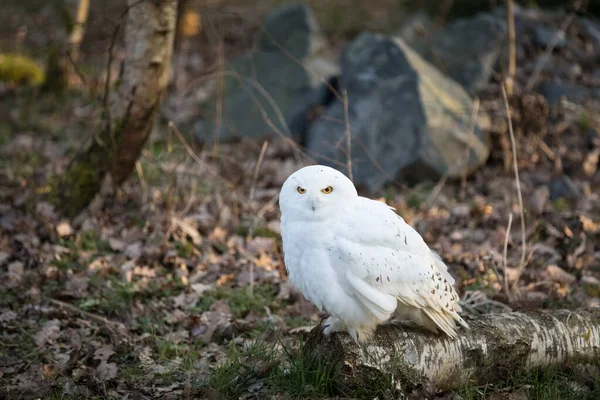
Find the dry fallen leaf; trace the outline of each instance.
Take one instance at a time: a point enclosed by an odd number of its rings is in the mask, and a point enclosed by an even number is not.
[[[118,371],[117,365],[114,363],[108,363],[103,360],[97,368],[96,371],[97,376],[100,381],[104,381],[116,378]]]
[[[576,277],[574,275],[567,272],[563,269],[556,265],[551,265],[546,268],[545,273],[552,281],[563,284],[567,285],[571,285],[576,281]]]
[[[217,286],[220,287],[227,283],[231,281],[235,278],[235,274],[222,274],[217,281]]]
[[[579,218],[580,222],[582,223],[583,229],[586,233],[595,233],[599,231],[600,231],[600,223],[595,222],[589,218],[583,215],[580,215]]]
[[[137,259],[141,257],[142,253],[142,242],[138,241],[135,242],[127,246],[124,253],[126,257],[130,258],[131,259]]]
[[[75,232],[69,222],[65,221],[61,221],[56,227],[56,230],[59,236],[62,237],[68,236],[72,235]]]
[[[0,315],[0,323],[4,323],[8,322],[13,321],[17,318],[17,313],[11,310],[8,310],[3,312]]]
[[[110,237],[108,241],[109,243],[109,247],[114,251],[115,251],[119,252],[124,250],[126,246],[126,242],[120,239],[114,237]]]
[[[39,348],[49,342],[51,342],[59,335],[60,329],[61,324],[59,320],[55,319],[46,322],[42,327],[43,328],[37,331],[34,337],[34,341]]]
[[[67,282],[65,287],[68,294],[74,297],[79,298],[83,298],[87,294],[88,286],[88,280],[87,276],[81,276],[75,275],[70,277],[70,278]]]
[[[111,344],[112,345],[108,345],[96,350],[94,353],[94,359],[101,360],[99,361],[104,362],[109,359],[111,355],[115,354],[115,352],[113,349],[113,345]]]

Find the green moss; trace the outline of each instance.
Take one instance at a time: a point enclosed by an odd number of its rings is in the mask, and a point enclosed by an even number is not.
[[[186,258],[188,258],[192,256],[194,251],[194,247],[193,243],[185,241],[175,241],[175,246],[178,256]]]
[[[281,235],[265,227],[259,227],[257,228],[256,228],[254,233],[254,237],[263,237],[277,239],[277,240],[281,239]]]
[[[578,124],[581,130],[585,132],[593,127],[593,122],[588,112],[584,110],[579,116]]]
[[[44,82],[44,73],[42,68],[33,60],[23,55],[6,53],[7,54],[0,54],[0,81],[14,83],[20,85],[38,85]]]
[[[80,234],[78,238],[78,243],[81,250],[87,251],[102,252],[100,253],[108,252],[111,250],[108,242],[100,239],[100,232],[93,230],[89,230],[91,231],[86,231]]]
[[[0,146],[6,145],[11,142],[12,136],[12,130],[9,124],[4,122],[0,121]]]
[[[64,215],[68,217],[73,217],[89,204],[90,202],[99,191],[104,177],[110,166],[110,160],[105,148],[101,145],[94,141],[91,147],[86,152],[75,158],[65,173],[61,176],[54,176],[50,184],[51,188],[50,192],[46,197],[49,202],[57,206],[58,210]]]
[[[591,297],[600,298],[600,285],[597,285],[584,283],[582,286],[583,290],[585,291],[587,295]]]
[[[570,201],[564,198],[558,198],[552,202],[552,204],[555,210],[561,212],[565,212],[570,210],[571,206]]]

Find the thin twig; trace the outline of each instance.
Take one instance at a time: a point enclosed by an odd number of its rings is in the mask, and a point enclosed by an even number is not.
[[[105,317],[85,311],[69,303],[58,300],[52,298],[48,298],[48,301],[60,307],[72,312],[77,313],[90,319],[104,324],[110,329],[118,332],[127,336],[128,330],[125,325],[120,322],[114,321],[109,320]]]
[[[506,230],[503,251],[503,265],[504,271],[503,269],[504,280],[503,287],[505,291],[508,300],[512,299],[511,298],[511,291],[509,290],[508,279],[508,269],[507,254],[508,244],[512,223],[513,216],[510,212]]]
[[[250,193],[249,197],[250,201],[254,200],[256,182],[257,182],[259,171],[267,148],[269,143],[266,139],[261,148],[257,162],[255,168],[253,176],[252,185],[251,183]]]
[[[543,69],[549,60],[551,54],[558,43],[560,38],[565,32],[573,21],[576,14],[570,14],[564,21],[561,25],[559,30],[555,33],[553,37],[542,56],[537,61],[533,71],[525,86],[524,91],[527,92],[531,91],[535,85]]]
[[[212,174],[216,177],[221,180],[231,189],[232,193],[235,193],[235,185],[228,180],[222,176],[215,170],[211,169],[209,165],[197,155],[185,139],[174,123],[171,121],[169,121],[169,126],[178,138],[184,147],[186,151],[197,163],[202,165],[206,167],[208,172]]]
[[[142,190],[143,195],[142,195],[144,204],[146,202],[148,191],[148,187],[145,179],[142,165],[140,160],[138,158],[135,165],[137,174],[141,184]]]
[[[465,159],[466,164],[461,178],[460,196],[459,194],[461,200],[464,200],[465,196],[466,188],[467,177],[469,169],[469,163],[472,146],[471,145],[471,141],[467,140],[467,146],[465,150]],[[479,97],[475,97],[473,105],[471,117],[471,121],[468,132],[468,136],[469,138],[474,135],[474,131],[477,123],[477,118],[479,110],[480,102]]]
[[[506,0],[507,6],[507,18],[509,50],[509,58],[508,71],[506,81],[506,89],[509,95],[513,94],[514,81],[516,70],[516,60],[515,29],[514,6],[514,0]]]
[[[513,159],[513,165],[518,198],[521,223],[521,240],[522,249],[520,263],[518,267],[516,278],[513,284],[513,292],[516,287],[525,265],[526,249],[526,232],[524,212],[523,202],[519,176],[517,155],[516,144],[512,124],[510,108],[505,87],[501,85],[502,94],[507,114],[507,119],[511,144]]]
[[[346,149],[347,165],[348,174],[348,178],[353,182],[352,162],[351,153],[351,133],[349,120],[349,116],[348,107],[349,109],[347,91],[345,88],[343,91],[344,123],[345,125]]]

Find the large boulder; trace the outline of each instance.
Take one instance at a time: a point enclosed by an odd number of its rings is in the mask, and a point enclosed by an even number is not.
[[[472,17],[457,19],[440,31],[434,34],[432,38],[421,45],[414,48],[427,60],[435,65],[443,72],[463,86],[468,92],[472,93],[485,88],[493,74],[498,60],[507,43],[507,30],[506,21],[497,15],[489,13],[481,13]]]
[[[315,89],[321,85],[320,78],[334,76],[339,72],[339,68],[332,58],[312,11],[304,4],[289,4],[275,10],[267,16],[257,44],[257,50],[233,59],[226,64],[222,99],[222,119],[220,132],[216,132],[217,119],[216,105],[218,100],[216,95],[206,104],[205,119],[198,124],[197,137],[201,142],[213,140],[215,132],[221,141],[244,137],[249,138],[258,138],[276,134],[277,131],[291,136],[296,140],[301,140],[304,123],[296,116],[305,115],[310,103],[319,102],[315,97]]]
[[[430,179],[438,179],[442,176],[457,177],[483,164],[489,155],[485,130],[490,120],[481,110],[471,134],[474,101],[459,84],[443,75],[439,70],[427,62],[400,39],[364,32],[348,45],[341,56],[341,73],[339,85],[347,90],[349,107],[348,115],[352,141],[351,156],[355,183],[371,190],[377,189],[393,178],[410,183]],[[333,166],[346,163],[344,108],[342,103],[336,99],[328,106],[324,116],[312,124],[308,133],[306,145],[310,154],[320,162]]]

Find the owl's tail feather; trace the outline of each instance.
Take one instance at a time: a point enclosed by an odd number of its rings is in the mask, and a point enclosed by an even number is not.
[[[443,310],[436,310],[431,308],[427,308],[423,310],[425,314],[429,317],[434,324],[451,338],[455,338],[457,336],[454,319],[451,315]]]
[[[422,308],[418,308],[404,305],[400,303],[396,312],[396,316],[407,318],[409,319],[418,325],[435,333],[441,330],[453,339],[457,336],[455,320],[462,326],[467,329],[469,328],[465,321],[455,312],[454,313],[450,313],[444,310],[436,309],[432,307]]]

